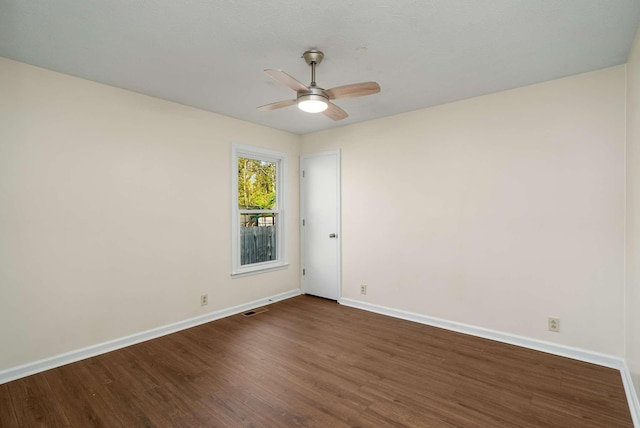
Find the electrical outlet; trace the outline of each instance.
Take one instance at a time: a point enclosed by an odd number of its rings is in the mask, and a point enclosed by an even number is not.
[[[208,294],[205,294],[201,295],[201,302],[200,300],[201,306],[203,306],[208,305]]]
[[[367,285],[361,284],[360,289],[360,291],[361,295],[366,295],[367,293]]]
[[[554,332],[559,332],[560,330],[560,320],[559,318],[549,317],[548,320],[548,330]]]

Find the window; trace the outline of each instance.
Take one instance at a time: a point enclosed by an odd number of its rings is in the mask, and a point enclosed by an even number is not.
[[[287,265],[286,257],[284,200],[286,188],[286,154],[259,148],[234,144],[232,150],[232,275],[241,275],[282,268]]]

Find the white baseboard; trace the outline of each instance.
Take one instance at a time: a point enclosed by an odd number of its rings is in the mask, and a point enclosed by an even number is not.
[[[634,387],[633,381],[630,372],[626,363],[623,363],[623,367],[621,370],[622,379],[633,422],[635,428],[640,428],[640,403]]]
[[[348,306],[401,319],[471,335],[527,348],[573,359],[620,370],[622,379],[634,426],[640,428],[640,407],[631,376],[624,359],[613,356],[553,343],[497,331],[451,321],[373,304],[346,298],[341,298],[338,303]]]
[[[213,312],[203,315],[134,334],[51,357],[30,363],[0,371],[0,384],[8,382],[57,367],[95,356],[142,342],[216,320],[279,301],[294,297],[300,294],[300,290],[296,289],[269,297]]]
[[[623,365],[623,359],[618,357],[553,343],[483,328],[438,318],[372,304],[356,300],[343,298],[339,303],[356,308],[432,326],[514,345],[574,359],[620,370]]]

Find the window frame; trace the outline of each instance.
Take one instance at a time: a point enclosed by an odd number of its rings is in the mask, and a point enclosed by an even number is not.
[[[287,255],[287,222],[285,214],[286,198],[288,183],[287,153],[247,145],[232,143],[231,170],[231,222],[232,244],[232,262],[231,273],[232,277],[237,277],[262,273],[285,268],[289,265]],[[244,210],[239,208],[238,203],[238,158],[246,158],[276,163],[276,203],[273,209],[267,210]],[[240,242],[240,216],[247,213],[276,213],[276,260],[255,263],[248,265],[241,265]]]

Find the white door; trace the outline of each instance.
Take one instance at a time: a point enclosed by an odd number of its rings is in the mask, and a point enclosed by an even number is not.
[[[302,220],[301,235],[302,266],[303,270],[302,281],[302,289],[304,293],[335,300],[340,297],[340,244],[341,240],[340,227],[340,152],[336,150],[301,156],[301,216]]]

